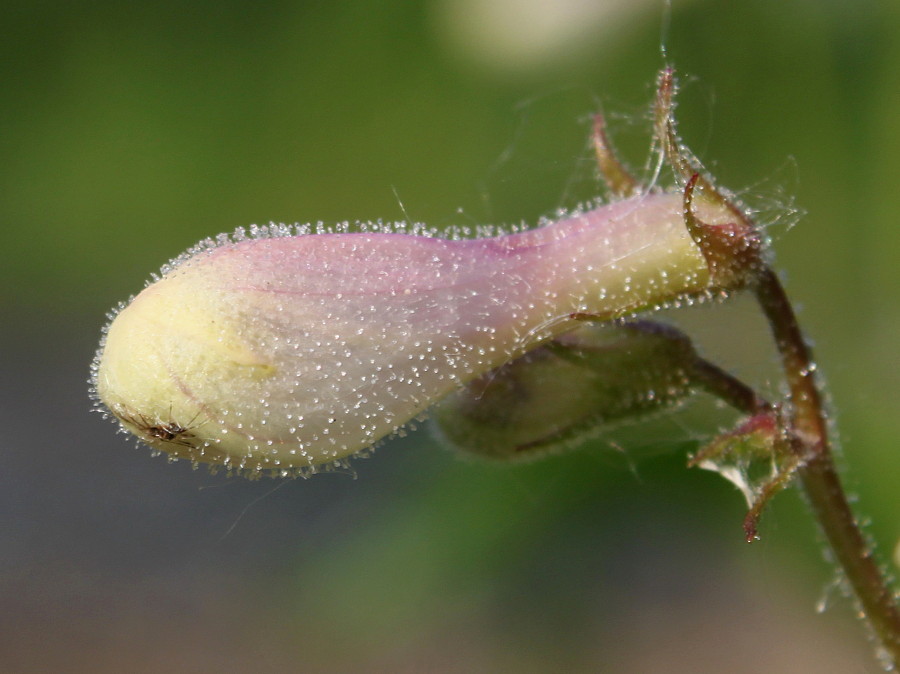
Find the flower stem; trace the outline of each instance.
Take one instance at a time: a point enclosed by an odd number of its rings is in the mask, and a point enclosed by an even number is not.
[[[772,406],[770,402],[761,397],[756,391],[729,373],[703,358],[697,357],[692,365],[692,379],[702,386],[706,391],[732,406],[734,408],[749,415],[757,414],[771,410]]]
[[[757,299],[769,322],[790,389],[793,444],[804,459],[798,471],[802,485],[814,514],[833,551],[836,560],[854,591],[863,615],[877,636],[893,669],[900,666],[900,615],[895,596],[874,556],[870,543],[862,533],[859,524],[850,507],[835,466],[829,441],[826,415],[810,349],[804,338],[791,304],[776,274],[768,267],[764,267],[757,276],[754,288]]]

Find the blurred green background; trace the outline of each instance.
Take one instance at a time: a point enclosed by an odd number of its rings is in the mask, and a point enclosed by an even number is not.
[[[663,38],[683,83],[678,110],[681,134],[719,179],[760,209],[827,380],[844,449],[847,482],[889,568],[899,536],[900,276],[900,6],[893,0],[757,0],[747,3],[676,0],[667,20],[660,0],[450,0],[361,2],[163,2],[151,3],[5,2],[1,10],[0,166],[0,347],[0,669],[9,672],[876,672],[850,602],[843,599],[802,500],[794,491],[778,497],[764,517],[759,544],[742,543],[743,502],[736,490],[713,474],[685,469],[685,454],[731,421],[729,414],[704,400],[654,423],[599,438],[577,453],[510,468],[464,460],[438,447],[426,429],[390,443],[346,472],[295,481],[250,483],[150,457],[89,410],[86,379],[105,311],[141,288],[151,271],[201,238],[252,223],[414,218],[434,225],[529,222],[600,193],[587,140],[591,113],[601,107],[610,115],[617,144],[639,167],[647,156],[649,106]],[[751,303],[738,301],[671,314],[716,358],[773,396],[779,389],[776,362]]]

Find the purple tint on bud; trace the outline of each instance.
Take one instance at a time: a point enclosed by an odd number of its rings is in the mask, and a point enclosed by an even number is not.
[[[401,427],[458,386],[575,327],[574,312],[612,318],[712,290],[707,262],[685,227],[681,192],[637,196],[522,233],[472,240],[449,240],[393,233],[337,233],[226,241],[196,250],[141,293],[110,323],[94,365],[95,394],[129,431],[172,456],[221,465],[248,474],[290,474],[337,461],[366,448]]]

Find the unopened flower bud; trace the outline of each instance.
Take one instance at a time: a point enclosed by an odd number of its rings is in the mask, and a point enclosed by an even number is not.
[[[285,236],[283,230],[235,242],[223,236],[186,254],[120,311],[109,326],[94,365],[95,394],[128,430],[149,444],[174,456],[221,465],[248,474],[292,472],[334,462],[364,449],[393,432],[464,383],[577,326],[576,312],[612,318],[687,296],[701,295],[712,289],[707,262],[684,225],[681,192],[644,195],[603,206],[530,231],[484,239],[451,240],[392,233],[343,233]]]
[[[632,421],[681,401],[692,392],[691,372],[696,355],[689,340],[678,331],[655,323],[638,322],[624,325],[588,324],[475,379],[437,405],[432,414],[432,421],[442,439],[455,449],[497,459],[531,459],[573,445],[585,436],[620,422]]]

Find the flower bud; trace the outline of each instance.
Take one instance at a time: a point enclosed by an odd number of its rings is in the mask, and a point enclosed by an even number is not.
[[[93,367],[94,393],[128,431],[174,457],[221,465],[244,474],[291,474],[329,464],[365,449],[396,430],[458,387],[578,325],[577,312],[610,319],[689,296],[701,296],[715,289],[705,257],[684,226],[682,193],[645,194],[591,210],[529,231],[483,239],[452,240],[385,232],[339,233],[285,236],[285,229],[262,228],[260,238],[220,237],[185,254],[119,312],[108,327]]]
[[[440,436],[453,448],[496,459],[531,459],[575,444],[586,436],[618,422],[632,421],[683,400],[692,392],[691,370],[696,355],[688,338],[677,331],[658,324],[639,322],[621,325],[588,324],[562,336],[472,381],[437,405],[432,414],[432,421]]]

